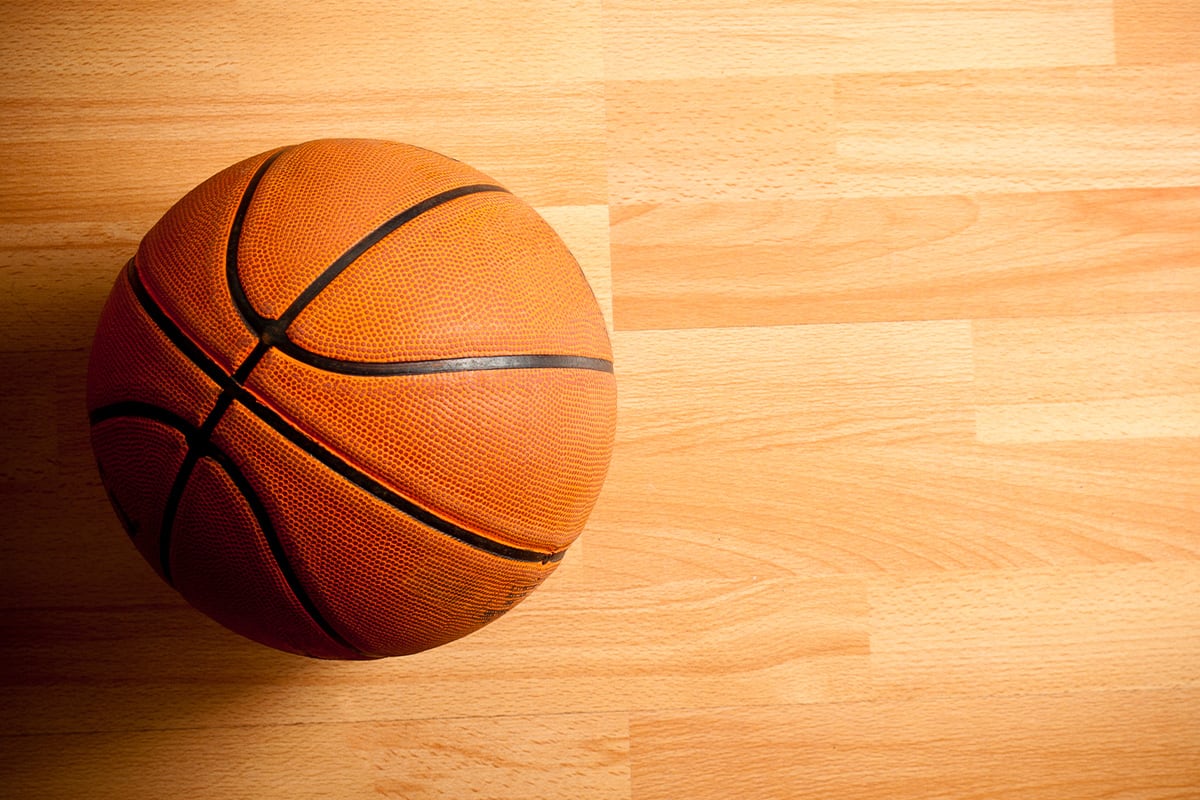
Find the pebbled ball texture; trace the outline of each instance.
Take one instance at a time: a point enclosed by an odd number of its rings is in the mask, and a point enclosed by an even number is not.
[[[92,443],[105,487],[132,541],[153,568],[199,610],[244,636],[285,651],[323,658],[360,659],[415,653],[471,633],[513,607],[550,574],[586,522],[607,470],[615,428],[615,386],[608,333],[588,283],[564,244],[533,210],[467,165],[419,148],[375,140],[321,140],[263,153],[227,168],[187,194],[151,229],[113,287],[97,329],[87,378]]]

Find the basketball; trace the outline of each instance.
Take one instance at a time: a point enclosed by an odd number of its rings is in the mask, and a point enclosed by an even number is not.
[[[603,316],[580,266],[554,231],[534,210],[478,170],[428,150],[393,142],[349,139],[314,141],[261,153],[221,171],[185,195],[152,227],[116,279],[98,323],[89,361],[87,393],[92,446],[104,487],[132,543],[155,571],[191,605],[238,634],[277,649],[316,658],[367,659],[416,653],[467,635],[507,612],[547,578],[585,525],[608,469],[616,421],[616,391],[611,348]]]

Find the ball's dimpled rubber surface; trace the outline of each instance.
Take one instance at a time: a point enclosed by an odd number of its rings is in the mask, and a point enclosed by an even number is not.
[[[506,193],[486,192],[459,197],[427,212],[388,235],[327,287],[297,318],[288,335],[303,349],[334,358],[364,361],[396,361],[515,354],[569,354],[602,358],[612,358],[602,317],[578,312],[596,303],[567,247],[538,214],[518,199]]]
[[[390,486],[425,508],[433,509],[458,524],[515,546],[554,551],[567,546],[581,532],[594,498],[595,484],[605,471],[613,429],[614,382],[609,374],[591,370],[551,369],[473,371],[411,376],[314,375],[313,368],[273,351],[250,376],[247,387],[317,440],[374,476],[385,476]]]
[[[354,645],[372,654],[402,654],[432,647],[469,633],[503,613],[544,580],[557,565],[510,561],[483,552],[427,528],[326,469],[245,410],[235,405],[214,431],[213,441],[218,447],[238,453],[233,457],[256,490],[274,523],[278,537],[299,579],[306,585],[325,618]]]
[[[158,326],[151,320],[135,298],[129,283],[123,273],[115,283],[101,315],[99,329],[105,333],[95,338],[91,358],[95,367],[88,374],[88,407],[93,410],[116,403],[134,400],[150,404],[170,412],[198,427],[214,405],[220,392],[218,385],[172,344]]]
[[[102,421],[92,427],[92,445],[100,460],[103,481],[119,517],[138,550],[161,576],[158,532],[173,476],[177,473],[187,451],[186,438],[177,430],[155,421],[136,417],[123,417]]]
[[[177,589],[184,597],[215,620],[248,637],[288,651],[330,658],[354,658],[356,652],[332,642],[301,606],[279,570],[250,507],[228,475],[210,458],[199,459],[180,502],[171,548],[172,572]]]

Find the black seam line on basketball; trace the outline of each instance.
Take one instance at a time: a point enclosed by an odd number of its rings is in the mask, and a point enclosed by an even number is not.
[[[447,190],[427,198],[390,218],[363,237],[340,256],[303,290],[280,316],[268,325],[268,329],[281,338],[284,331],[307,306],[339,275],[370,248],[400,227],[434,208],[461,197],[482,192],[508,192],[505,188],[492,184],[472,184]]]
[[[433,528],[473,546],[517,561],[548,562],[562,560],[565,551],[549,554],[515,548],[458,528],[413,504],[364,475],[347,466],[337,457],[295,429],[279,416],[243,390],[237,398],[244,407],[287,439],[355,485]],[[90,413],[90,422],[94,425],[113,418],[136,417],[158,421],[179,431],[190,441],[199,439],[200,428],[167,410],[147,403],[128,401],[104,406]],[[455,534],[455,530],[465,534],[466,540]],[[409,508],[417,509],[418,514],[410,513]],[[204,446],[210,448],[216,447],[208,442]]]
[[[188,449],[173,482],[164,507],[159,536],[159,550],[160,564],[164,578],[168,584],[174,586],[170,564],[170,548],[175,519],[179,505],[196,463],[209,443],[210,436],[224,414],[233,402],[235,389],[230,388],[220,394],[213,407],[200,427],[188,433]]]
[[[209,440],[205,440],[198,450],[198,459],[207,456],[213,458],[231,478],[251,508],[281,571],[298,600],[312,616],[316,624],[338,643],[357,653],[371,657],[371,655],[346,641],[314,608],[310,598],[298,589],[300,585],[282,549],[282,545],[270,524],[269,515],[247,480],[230,457]],[[98,408],[89,415],[90,422],[94,425],[111,419],[135,417],[159,422],[178,431],[190,441],[198,438],[200,428],[166,409],[147,403],[136,401],[122,401]]]
[[[280,351],[301,362],[327,372],[359,376],[391,376],[510,369],[582,369],[613,373],[612,361],[582,356],[542,354],[468,357],[412,361],[380,362],[353,361],[330,358],[299,347],[288,340],[275,345]]]
[[[185,441],[191,441],[199,428],[172,411],[147,403],[136,401],[122,401],[118,403],[110,403],[94,410],[87,417],[92,426],[108,420],[125,419],[129,417],[157,422],[181,434]],[[110,495],[116,514],[132,537],[132,525],[125,523],[126,516],[116,498]],[[191,451],[191,445],[188,449],[172,484],[172,492]],[[158,529],[158,542],[162,543],[162,525]],[[167,510],[164,503],[163,512]],[[191,473],[190,467],[187,474]]]
[[[423,508],[351,466],[339,457],[290,424],[276,412],[265,405],[246,390],[238,391],[238,401],[262,421],[294,445],[349,482],[410,517],[437,531],[471,547],[508,560],[532,563],[547,563],[559,561],[565,556],[565,550],[548,553],[508,545],[461,527]]]
[[[165,314],[141,284],[132,258],[127,265],[127,274],[139,303],[165,334],[185,355],[224,389],[224,393],[236,393],[245,406],[271,427],[350,482],[424,524],[472,547],[506,559],[532,563],[553,563],[565,557],[565,550],[547,553],[510,546],[460,527],[423,509],[352,467],[293,427],[247,392],[215,363]],[[508,192],[502,187],[489,184],[478,184],[450,190],[429,198],[399,214],[363,239],[324,273],[288,309],[297,314],[330,282],[368,248],[404,223],[437,206],[461,196],[487,191]],[[237,370],[247,374],[273,344],[262,340]],[[177,474],[178,492],[180,496],[192,465],[186,456],[179,473],[187,466],[188,475]],[[170,584],[169,564],[164,553],[164,574]],[[302,304],[305,294],[312,294]],[[316,286],[327,276],[322,285]],[[166,538],[169,545],[169,529]]]
[[[232,300],[243,321],[252,332],[258,336],[270,321],[255,310],[249,300],[241,283],[238,268],[238,253],[244,221],[254,196],[262,179],[278,157],[291,148],[284,148],[274,153],[264,160],[256,170],[241,197],[230,230],[226,244],[226,279]]]
[[[172,483],[164,508],[158,536],[159,558],[160,568],[164,579],[168,585],[174,586],[170,562],[170,547],[175,517],[185,489],[199,456],[199,451],[190,445]]]
[[[475,548],[511,560],[535,563],[548,563],[561,560],[566,552],[545,553],[506,545],[462,528],[421,508],[353,468],[297,430],[277,414],[258,401],[205,355],[162,311],[142,288],[132,260],[128,266],[128,275],[140,302],[147,313],[182,352],[221,385],[226,392],[236,392],[246,408],[298,446],[356,485],[406,514],[443,533]],[[243,363],[240,372],[248,361],[251,368],[271,346],[261,342]]]
[[[254,489],[232,458],[210,442],[206,442],[202,455],[211,458],[229,477],[249,507],[261,531],[279,571],[296,599],[316,625],[334,642],[356,654],[367,656],[372,656],[348,641],[319,610],[292,566],[271,521],[270,514]]]
[[[223,389],[227,390],[241,384],[265,354],[270,346],[260,341],[231,376],[203,352],[165,313],[153,300],[141,282],[135,264],[132,259],[127,265],[127,276],[136,298],[146,313],[170,341],[194,364]]]
[[[214,361],[186,334],[176,325],[150,295],[142,283],[133,259],[126,265],[126,275],[136,299],[141,307],[168,339],[179,350],[206,375],[223,388],[229,388],[233,385],[230,376]]]
[[[174,429],[181,433],[186,437],[193,435],[198,428],[177,414],[155,405],[138,401],[120,401],[93,410],[89,415],[89,421],[92,426],[110,419],[126,417],[138,417],[158,422]]]
[[[263,342],[259,342],[238,367],[232,376],[232,380],[235,385],[240,386],[244,383],[253,369],[270,348],[270,344]]]

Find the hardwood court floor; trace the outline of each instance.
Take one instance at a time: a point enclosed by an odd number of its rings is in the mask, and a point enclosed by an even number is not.
[[[0,532],[0,795],[16,798],[1014,798],[1200,798],[1200,5],[1186,0],[1020,0],[1016,2],[527,0],[505,3],[427,0],[44,2],[4,2],[0,66],[0,494],[5,522]],[[620,390],[620,429],[610,477],[587,531],[549,582],[512,613],[469,639],[414,657],[367,664],[313,662],[272,652],[230,635],[182,603],[134,553],[108,506],[89,455],[83,393],[87,346],[108,287],[146,229],[183,191],[229,163],[277,145],[328,136],[378,136],[427,146],[479,167],[539,208],[584,263],[612,327]]]

